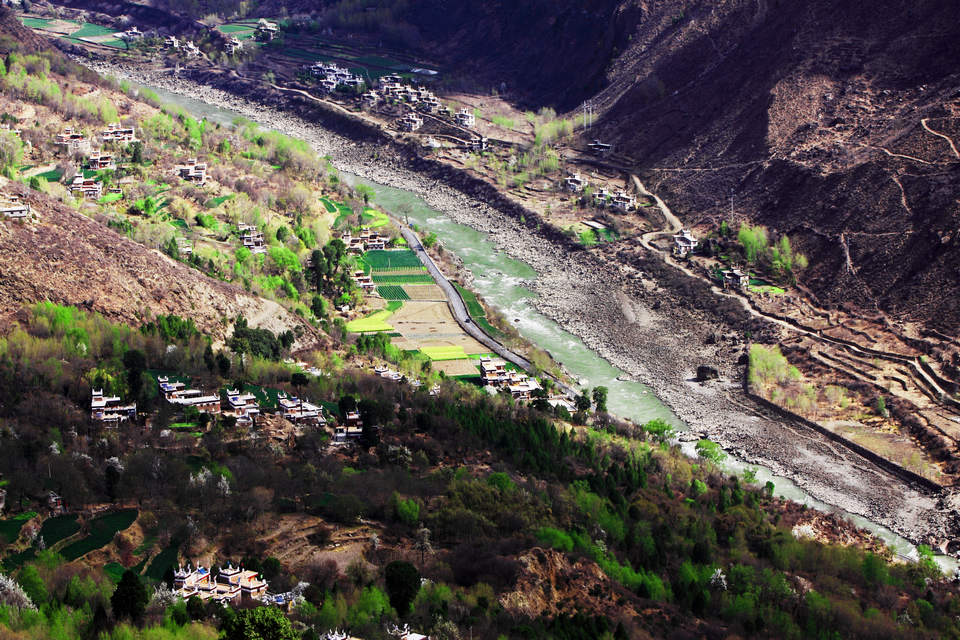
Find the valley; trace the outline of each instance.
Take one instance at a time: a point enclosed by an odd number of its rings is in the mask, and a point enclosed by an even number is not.
[[[29,216],[0,225],[0,628],[17,629],[24,638],[59,623],[139,636],[161,621],[176,637],[233,637],[239,624],[265,614],[276,627],[266,637],[801,637],[837,629],[844,637],[933,637],[950,631],[957,590],[940,572],[953,570],[960,551],[955,340],[949,310],[933,321],[922,304],[908,319],[899,314],[908,296],[863,305],[863,289],[841,303],[825,284],[824,246],[810,243],[818,228],[765,226],[741,207],[753,197],[700,181],[707,174],[746,170],[769,180],[768,161],[698,167],[696,153],[670,167],[623,151],[623,85],[616,65],[644,68],[624,32],[601,44],[617,61],[602,83],[592,62],[563,94],[490,82],[483,56],[461,69],[444,44],[374,47],[369,23],[349,35],[343,8],[309,19],[203,19],[137,6],[132,20],[109,18],[107,2],[39,9],[3,45],[4,183],[10,218],[24,206]],[[951,171],[959,159],[944,117],[926,114],[918,126],[947,153],[854,141],[893,160]],[[65,574],[79,570],[101,611],[55,623],[51,608],[31,619],[17,602],[73,607]],[[206,597],[187,584],[213,584],[228,593],[239,560],[238,611],[202,607]],[[860,277],[862,255],[850,227],[837,232],[847,273]],[[716,212],[694,212],[679,188],[711,186]],[[117,597],[125,589],[157,586],[143,608],[127,617]],[[600,93],[564,114],[538,107],[551,95],[570,109],[574,96]],[[404,602],[396,572],[418,578]],[[84,70],[48,51],[44,32]],[[420,9],[390,6],[400,26]],[[483,9],[480,30],[499,20],[499,9]],[[617,19],[645,22],[663,5]],[[557,29],[571,33],[565,7],[557,7]],[[59,532],[60,519],[75,516],[80,530]],[[74,149],[78,141],[101,139],[101,149]],[[897,172],[891,176],[910,210],[908,193]],[[688,36],[685,10],[672,23]]]

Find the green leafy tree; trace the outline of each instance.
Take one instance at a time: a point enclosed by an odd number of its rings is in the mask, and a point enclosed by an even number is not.
[[[593,389],[592,394],[593,403],[597,412],[603,413],[607,412],[607,408],[608,388],[604,386],[599,386]]]
[[[225,620],[222,629],[221,640],[299,640],[299,635],[293,628],[289,619],[277,609],[272,607],[259,607],[254,609],[240,610],[233,619]]]
[[[124,353],[123,360],[123,364],[127,373],[127,382],[128,390],[134,398],[139,397],[143,388],[143,374],[147,367],[147,362],[146,355],[141,351],[137,349],[129,349]]]
[[[121,580],[110,599],[115,619],[130,619],[137,622],[141,620],[150,599],[146,588],[142,583],[136,573],[127,569],[122,576]]]
[[[385,583],[391,606],[397,611],[400,616],[404,616],[409,612],[411,604],[419,592],[421,584],[420,575],[417,569],[411,563],[403,561],[394,561],[386,566],[384,575]]]

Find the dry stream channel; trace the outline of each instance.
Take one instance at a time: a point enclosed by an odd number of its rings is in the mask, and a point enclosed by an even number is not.
[[[415,192],[379,184],[367,177],[341,171],[342,180],[352,185],[362,183],[374,189],[373,202],[397,218],[406,218],[423,232],[435,232],[445,249],[457,255],[473,276],[471,288],[512,322],[523,337],[550,353],[571,375],[586,387],[605,386],[609,389],[608,405],[611,413],[641,424],[656,418],[667,420],[680,432],[688,428],[645,384],[619,379],[626,375],[534,307],[532,301],[536,295],[523,285],[538,277],[533,268],[500,252],[487,234],[456,222],[449,215],[431,207]],[[739,474],[749,468],[756,469],[757,483],[774,482],[776,494],[824,512],[836,513],[880,537],[901,557],[917,558],[916,548],[911,542],[882,525],[816,499],[787,478],[775,475],[762,465],[748,464],[729,454],[722,464],[726,472]],[[166,102],[180,106],[195,117],[230,125],[236,118],[249,116],[156,86],[145,85]],[[947,574],[953,573],[960,563],[954,557],[938,555],[936,559]],[[695,442],[681,442],[685,454],[695,457]],[[334,153],[332,161],[336,167],[338,159]],[[274,127],[261,122],[266,129]]]

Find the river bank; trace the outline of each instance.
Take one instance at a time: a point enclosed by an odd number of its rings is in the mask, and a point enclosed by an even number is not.
[[[539,295],[534,306],[610,362],[650,386],[694,432],[704,434],[747,461],[759,463],[792,480],[820,500],[882,524],[918,543],[952,537],[952,519],[942,511],[937,498],[902,484],[868,462],[803,427],[784,423],[747,399],[742,392],[743,367],[737,363],[745,346],[729,327],[719,326],[714,316],[693,308],[675,288],[666,288],[597,252],[564,250],[521,222],[448,186],[408,170],[404,156],[391,148],[353,142],[294,116],[257,105],[230,94],[167,75],[90,63],[96,70],[153,85],[240,113],[244,116],[309,142],[322,154],[329,154],[337,167],[365,179],[415,192],[439,212],[490,235],[500,250],[534,268],[539,276],[527,285]],[[722,378],[702,385],[693,381],[698,364],[717,365]]]

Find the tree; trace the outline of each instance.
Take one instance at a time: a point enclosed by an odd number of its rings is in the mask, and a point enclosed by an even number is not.
[[[673,429],[669,423],[662,419],[657,418],[647,423],[643,427],[646,432],[652,434],[656,441],[663,443],[673,435]]]
[[[299,640],[299,635],[293,629],[289,619],[284,616],[278,609],[271,607],[260,607],[239,611],[235,617],[224,621],[221,638],[223,640]]]
[[[128,568],[122,576],[121,580],[111,598],[113,613],[116,619],[128,618],[134,621],[141,620],[150,599],[146,588],[135,573]]]
[[[393,561],[386,566],[384,575],[385,583],[391,606],[395,609],[400,616],[404,616],[409,612],[411,604],[419,592],[421,584],[420,575],[416,568],[411,563],[403,561]]]
[[[599,386],[594,388],[592,393],[593,403],[597,412],[603,413],[607,413],[607,406],[608,388],[604,386]]]
[[[132,396],[135,398],[139,397],[143,386],[143,381],[142,377],[147,365],[146,355],[141,351],[137,349],[129,349],[124,354],[123,359],[123,363],[127,373],[127,378],[128,388]]]
[[[216,363],[221,377],[225,377],[229,374],[231,367],[231,362],[228,356],[221,351],[217,353],[216,358]]]
[[[417,531],[414,549],[420,552],[421,558],[421,566],[423,566],[425,554],[433,554],[433,549],[430,537],[430,531],[427,527],[422,527]]]
[[[589,410],[591,406],[591,400],[589,396],[585,390],[584,393],[580,395],[578,395],[575,401],[575,407],[578,412],[585,412]]]
[[[134,164],[143,164],[143,143],[140,141],[135,141],[129,145],[129,149],[131,156],[131,162]]]

